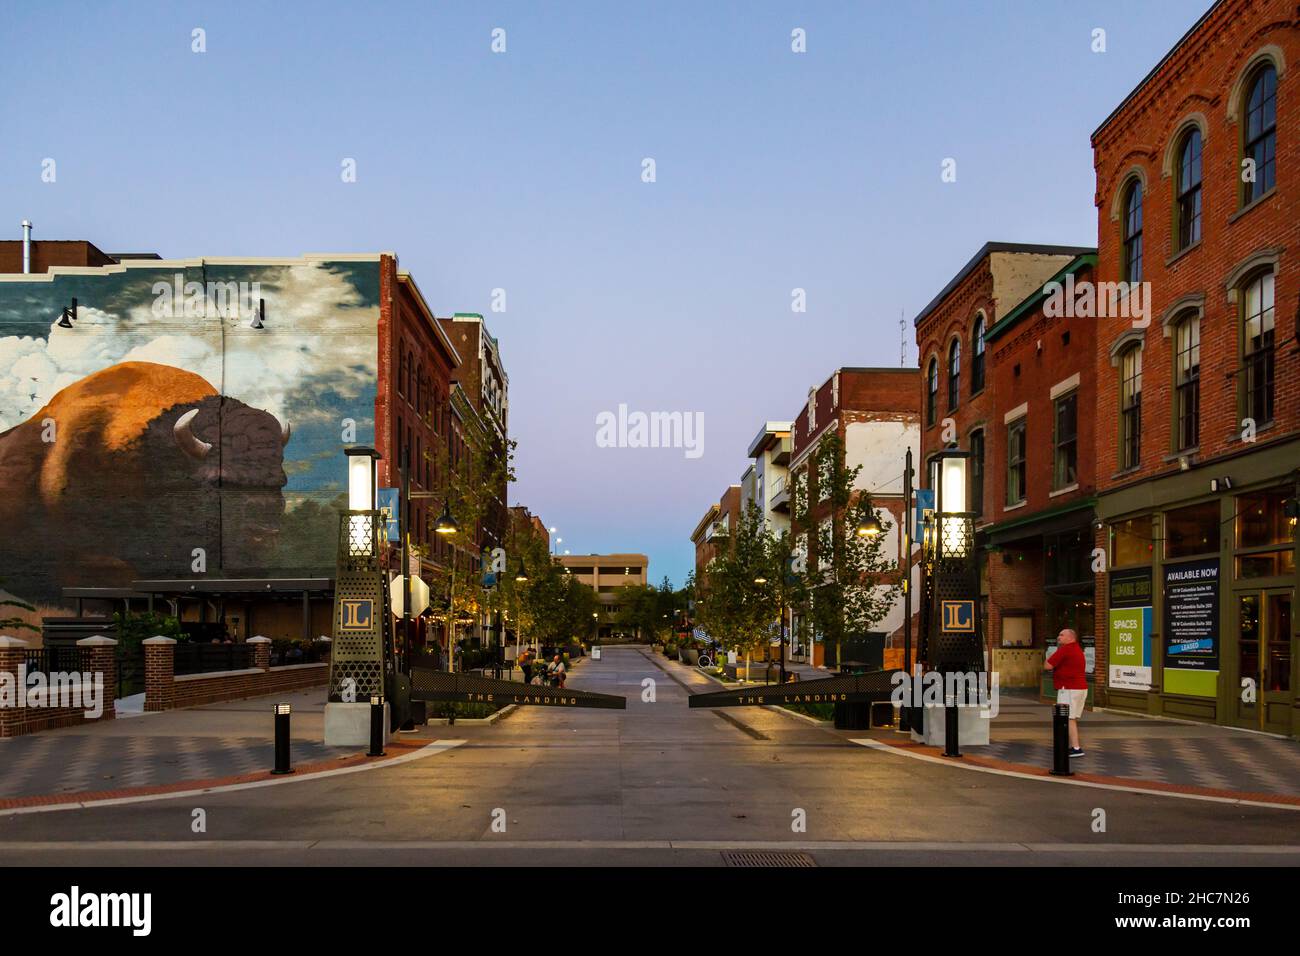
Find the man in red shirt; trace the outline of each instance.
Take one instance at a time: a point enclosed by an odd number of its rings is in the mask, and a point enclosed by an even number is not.
[[[1058,633],[1058,648],[1046,661],[1045,668],[1052,671],[1054,687],[1057,692],[1057,703],[1069,706],[1069,733],[1070,757],[1081,757],[1085,754],[1080,745],[1078,726],[1078,720],[1083,712],[1087,695],[1086,670],[1086,659],[1074,630],[1067,628]]]

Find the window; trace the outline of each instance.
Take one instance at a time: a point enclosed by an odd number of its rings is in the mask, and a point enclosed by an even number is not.
[[[959,403],[960,387],[960,339],[954,339],[950,345],[948,356],[948,407],[949,411],[956,409]]]
[[[1276,120],[1276,97],[1277,73],[1271,65],[1258,70],[1250,84],[1245,106],[1246,121],[1243,128],[1244,140],[1243,158],[1253,162],[1253,181],[1243,181],[1242,203],[1247,204],[1267,193],[1275,184]]]
[[[1120,470],[1135,468],[1140,464],[1141,430],[1142,350],[1140,346],[1133,346],[1123,353],[1121,360],[1120,406],[1121,410],[1120,449]]]
[[[1125,196],[1123,230],[1123,277],[1126,282],[1141,282],[1142,276],[1143,241],[1142,185],[1139,180],[1133,180]]]
[[[1201,237],[1202,163],[1202,145],[1200,129],[1194,128],[1185,135],[1179,154],[1176,206],[1177,224],[1176,236],[1177,250],[1184,250],[1199,241]]]
[[[410,401],[414,402],[416,395],[415,375],[416,375],[415,359],[413,351],[408,353],[407,362],[407,372],[408,376],[407,391],[407,395]]]
[[[405,352],[399,347],[399,372],[397,378],[397,390],[399,395],[403,394],[406,386],[406,363]]]
[[[970,462],[970,508],[977,515],[983,515],[983,501],[985,457],[985,446],[984,433],[981,429],[971,433],[970,440],[971,457]]]
[[[1236,575],[1238,579],[1294,575],[1295,563],[1295,550],[1292,542],[1295,529],[1295,519],[1286,517],[1286,502],[1291,494],[1286,488],[1249,493],[1236,499]]]
[[[985,344],[984,340],[985,326],[984,317],[982,313],[977,317],[972,339],[971,386],[971,395],[976,394],[984,388],[985,361]]]
[[[1184,451],[1198,446],[1199,428],[1199,351],[1200,321],[1199,316],[1192,314],[1178,322],[1174,330],[1174,376],[1175,394],[1174,401],[1176,450]]]
[[[1008,464],[1006,504],[1013,505],[1023,502],[1026,496],[1026,420],[1022,418],[1008,426]]]
[[[1267,271],[1246,285],[1243,299],[1243,413],[1260,425],[1272,421],[1274,412],[1274,275]]]
[[[1173,559],[1219,551],[1220,506],[1216,499],[1206,502],[1170,511],[1165,515],[1165,557]]]
[[[937,358],[932,357],[928,367],[927,378],[927,425],[934,425],[936,421],[937,409],[938,376],[937,365]]]
[[[1077,392],[1072,392],[1057,399],[1054,403],[1054,445],[1053,490],[1057,490],[1077,484]]]
[[[1123,567],[1150,563],[1153,544],[1153,527],[1151,515],[1143,515],[1115,523],[1111,526],[1112,566]]]

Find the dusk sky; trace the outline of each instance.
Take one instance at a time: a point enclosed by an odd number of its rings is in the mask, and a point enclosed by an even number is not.
[[[765,421],[795,418],[807,391],[838,367],[900,364],[900,314],[911,320],[986,240],[1095,245],[1097,232],[1090,134],[1208,7],[1208,1],[949,3],[200,3],[6,3],[0,13],[0,235],[18,240],[22,218],[35,222],[34,239],[87,239],[106,251],[155,251],[168,258],[395,251],[439,315],[480,311],[499,340],[510,381],[511,435],[519,442],[512,498],[560,529],[564,550],[647,552],[653,581],[667,574],[679,587],[694,562],[689,534],[705,510],[746,468],[746,447]],[[596,417],[623,404],[633,411],[703,413],[703,451],[597,447]],[[807,313],[791,312],[792,289],[806,289]],[[57,182],[41,182],[43,159],[57,160]],[[806,30],[807,53],[791,52],[793,29]],[[193,29],[206,30],[206,53],[191,52]],[[341,181],[343,160],[356,160],[357,182]],[[940,180],[944,159],[956,159],[956,182]],[[1092,52],[1094,28],[1106,30],[1106,52]],[[505,53],[491,51],[493,29],[505,30]],[[493,289],[506,290],[506,312],[493,312]],[[643,159],[654,159],[656,182],[642,182]]]

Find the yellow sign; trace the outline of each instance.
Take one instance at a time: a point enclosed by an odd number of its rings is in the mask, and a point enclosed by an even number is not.
[[[367,631],[373,629],[373,602],[369,599],[343,599],[341,602],[339,630],[358,630]]]
[[[967,633],[973,633],[975,629],[974,606],[974,601],[970,600],[941,600],[942,630],[946,632]]]

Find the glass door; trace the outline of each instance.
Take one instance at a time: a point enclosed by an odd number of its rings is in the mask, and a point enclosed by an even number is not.
[[[1294,696],[1292,686],[1292,664],[1294,653],[1293,621],[1292,617],[1293,591],[1277,589],[1239,594],[1237,598],[1238,650],[1237,658],[1238,672],[1236,713],[1236,724],[1277,733],[1289,733],[1290,717]]]

